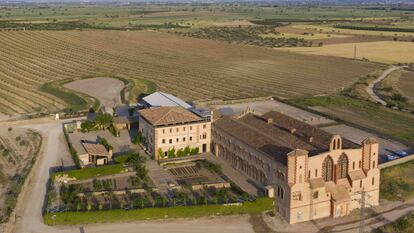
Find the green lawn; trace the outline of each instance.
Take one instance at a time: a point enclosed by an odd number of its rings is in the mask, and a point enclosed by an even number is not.
[[[76,80],[70,79],[64,79],[66,80],[61,80],[47,83],[43,84],[39,89],[41,91],[55,96],[63,100],[67,104],[67,108],[73,112],[81,111],[82,110],[86,110],[90,107],[95,108],[93,109],[98,110],[100,106],[99,100],[93,97],[80,93],[74,91],[63,87],[66,84]]]
[[[53,82],[51,83],[46,83],[39,89],[42,91],[55,96],[61,99],[66,103],[67,103],[68,107],[74,109],[72,110],[76,111],[88,108],[87,102],[83,98],[72,92],[62,87],[65,83],[58,83]]]
[[[87,168],[72,170],[70,171],[60,172],[55,173],[51,176],[53,181],[56,176],[68,175],[68,177],[76,178],[78,180],[83,180],[101,176],[116,174],[120,173],[125,170],[126,170],[121,163],[116,164],[112,165],[107,165],[94,168]]]
[[[251,202],[247,202],[242,205],[238,206],[210,205],[192,206],[185,207],[185,206],[166,208],[152,208],[129,210],[116,210],[102,211],[80,212],[66,212],[51,214],[53,213],[44,214],[44,222],[48,225],[69,225],[95,223],[120,222],[125,222],[139,220],[173,218],[197,218],[205,216],[222,215],[229,215],[255,213],[259,213],[274,209],[273,201],[275,200],[268,198],[259,198],[255,201]]]

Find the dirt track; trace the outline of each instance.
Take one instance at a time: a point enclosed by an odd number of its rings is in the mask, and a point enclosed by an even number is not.
[[[396,70],[403,68],[398,66],[397,66],[393,66],[388,69],[378,78],[369,84],[369,85],[366,90],[367,90],[367,92],[375,102],[379,103],[385,106],[388,104],[379,96],[375,93],[375,85],[379,83],[389,76],[390,74]]]
[[[335,219],[329,218],[323,219],[313,222],[308,222],[299,224],[289,225],[275,218],[267,217],[264,221],[252,219],[248,216],[237,216],[206,218],[190,220],[178,219],[151,221],[141,221],[125,223],[97,224],[93,224],[85,226],[51,227],[44,225],[42,217],[42,208],[46,191],[46,186],[49,176],[49,168],[59,164],[61,151],[65,146],[61,136],[62,132],[61,122],[55,121],[50,121],[47,123],[23,126],[28,128],[35,129],[43,133],[44,139],[43,153],[39,157],[38,161],[28,179],[28,184],[22,192],[16,210],[16,220],[13,231],[10,230],[5,232],[28,233],[50,233],[58,232],[62,233],[77,232],[97,233],[106,232],[115,233],[119,232],[128,233],[138,232],[153,233],[165,232],[174,233],[191,233],[195,232],[206,233],[260,233],[269,228],[278,233],[283,232],[320,232],[323,230],[328,230],[328,232],[358,232],[358,217],[354,215],[342,218]],[[374,210],[375,215],[366,220],[367,225],[367,229],[372,229],[394,220],[406,214],[414,209],[414,199],[406,203],[400,203],[392,202],[384,204]],[[256,224],[263,224],[265,221],[269,227],[260,227]]]

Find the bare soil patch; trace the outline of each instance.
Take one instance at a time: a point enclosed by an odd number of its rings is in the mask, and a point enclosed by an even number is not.
[[[41,143],[41,136],[33,131],[17,128],[0,127],[0,222],[5,222],[16,204],[18,194],[19,194],[21,185],[23,185],[24,180],[35,160],[32,160],[36,155]]]
[[[92,96],[96,98],[100,101],[101,105],[107,112],[112,113],[112,108],[116,106],[121,104],[121,100],[120,93],[123,87],[124,87],[124,83],[118,79],[108,78],[98,77],[100,78],[94,78],[79,80],[69,83],[64,85],[64,87],[86,94]]]

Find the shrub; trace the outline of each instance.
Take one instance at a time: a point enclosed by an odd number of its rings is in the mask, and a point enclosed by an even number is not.
[[[190,154],[191,155],[195,155],[199,153],[199,148],[198,147],[196,148],[192,148]]]
[[[170,150],[169,148],[167,155],[168,153],[168,158],[175,158],[176,157],[176,153],[175,148],[171,148]]]
[[[81,125],[81,131],[84,132],[88,132],[93,130],[96,126],[97,125],[93,122],[89,121],[84,121],[86,122],[82,122]]]
[[[101,138],[99,142],[101,144],[105,147],[107,151],[109,151],[113,149],[112,144],[111,146],[105,138]]]
[[[159,158],[163,158],[164,157],[164,153],[161,147],[160,149],[159,147],[158,152],[158,156]]]
[[[184,152],[184,148],[183,150],[182,148],[178,150],[176,154],[178,156],[176,157],[181,157],[185,156]]]
[[[137,145],[142,143],[142,138],[143,140],[142,135],[143,134],[139,131],[138,131],[133,140],[133,142],[136,146]]]

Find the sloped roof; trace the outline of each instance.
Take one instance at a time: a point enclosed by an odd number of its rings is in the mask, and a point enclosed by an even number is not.
[[[169,107],[182,106],[180,107],[187,109],[191,109],[189,108],[193,107],[184,101],[170,94],[158,91],[143,98],[142,100],[153,107]]]
[[[139,111],[140,117],[144,118],[148,122],[152,125],[155,126],[168,125],[188,123],[193,122],[202,121],[203,119],[191,112],[181,107],[160,107],[158,108],[145,109]]]
[[[105,147],[101,144],[86,143],[82,143],[83,146],[88,154],[92,155],[103,156],[109,156],[109,154]]]
[[[361,170],[357,170],[355,171],[350,171],[348,174],[350,178],[352,181],[365,179],[366,177],[365,173]]]
[[[283,164],[287,163],[287,154],[297,149],[305,150],[309,152],[309,156],[315,155],[328,150],[332,135],[315,127],[282,114],[274,112],[270,112],[260,116],[249,113],[240,118],[236,118],[227,116],[220,118],[213,123],[213,127],[219,128],[246,144],[270,156]],[[360,146],[345,139],[342,139],[344,149],[355,148],[360,148]],[[267,120],[272,117],[272,121]]]

